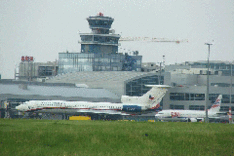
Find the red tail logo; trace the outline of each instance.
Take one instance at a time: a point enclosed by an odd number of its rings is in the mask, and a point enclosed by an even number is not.
[[[158,109],[160,107],[160,103],[157,104],[157,105],[149,109]]]

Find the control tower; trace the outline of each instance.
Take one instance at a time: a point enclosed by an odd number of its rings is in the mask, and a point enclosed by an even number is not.
[[[81,41],[81,53],[86,53],[105,54],[116,54],[118,53],[118,49],[119,43],[118,43],[120,36],[119,34],[115,34],[114,30],[110,30],[112,24],[114,20],[113,18],[106,16],[99,12],[97,16],[91,16],[87,18],[87,20],[89,24],[89,26],[92,31],[91,33],[80,33]]]
[[[91,33],[80,33],[81,41],[78,42],[81,44],[81,52],[63,52],[59,53],[59,68],[58,72],[59,74],[77,71],[135,71],[141,71],[142,56],[137,54],[133,55],[119,53],[118,50],[119,43],[118,43],[120,36],[119,34],[115,34],[114,30],[111,30],[111,26],[114,20],[113,18],[105,16],[101,13],[97,14],[99,15],[93,16],[89,16],[87,19],[89,26],[91,30]]]

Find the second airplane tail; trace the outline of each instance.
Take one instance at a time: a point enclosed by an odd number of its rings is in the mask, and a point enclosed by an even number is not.
[[[222,96],[223,95],[219,95],[218,97],[212,106],[211,105],[210,111],[217,112],[219,112],[221,104]]]

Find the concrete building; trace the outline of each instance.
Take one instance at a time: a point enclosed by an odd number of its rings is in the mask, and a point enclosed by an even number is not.
[[[167,66],[166,65],[166,70],[168,71],[172,71],[174,69],[181,69],[185,68],[183,69],[198,68],[207,68],[208,64],[207,65],[207,61],[193,61],[195,62],[189,61],[185,61],[185,62],[178,64],[174,64]],[[213,70],[217,71],[221,71],[222,75],[225,76],[230,76],[231,72],[231,63],[227,61],[211,60],[210,63],[210,69]],[[232,66],[232,70],[234,71],[234,67],[233,69],[234,65],[233,63]],[[234,72],[233,72],[232,72],[233,74],[234,76]]]
[[[169,97],[169,101],[165,101],[164,109],[181,109],[200,110],[204,110],[206,102],[205,100],[207,84],[207,65],[205,61],[199,61],[192,63],[186,62],[183,64],[178,64],[166,66],[166,71],[171,73],[171,85],[173,86],[168,93],[170,98]],[[209,72],[210,73],[209,80],[209,97],[210,103],[208,109],[215,100],[219,94],[223,95],[221,111],[228,111],[230,104],[230,99],[231,69],[230,64],[219,61],[211,61],[211,68]],[[231,106],[233,112],[234,110],[234,91],[231,95]],[[232,82],[234,82],[233,75],[232,77]]]
[[[39,62],[35,62],[33,61],[33,57],[29,57],[31,59],[26,59],[28,60],[24,59],[28,57],[29,56],[23,57],[25,56],[22,56],[21,61],[19,65],[19,69],[18,72],[15,72],[15,79],[31,81],[43,81],[43,79],[57,75],[58,70],[58,66],[57,61],[53,62],[45,62],[47,63]]]

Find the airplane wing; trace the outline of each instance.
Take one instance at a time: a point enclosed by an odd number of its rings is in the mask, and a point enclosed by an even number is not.
[[[222,115],[228,115],[228,112],[219,112],[215,114]]]
[[[81,110],[77,110],[77,112],[88,113],[103,114],[118,115],[131,115],[124,112],[111,110],[95,110],[93,109],[85,110],[79,109]]]
[[[222,116],[218,117],[209,117],[209,119],[220,119]]]
[[[213,117],[209,117],[209,119],[216,119],[229,118],[229,116],[227,114],[226,112],[226,114]]]
[[[75,113],[73,112],[82,113],[87,113],[102,114],[118,115],[131,115],[124,112],[111,110],[103,110],[87,109],[40,109],[42,110],[37,110],[38,112],[43,113],[45,112],[50,113]]]

